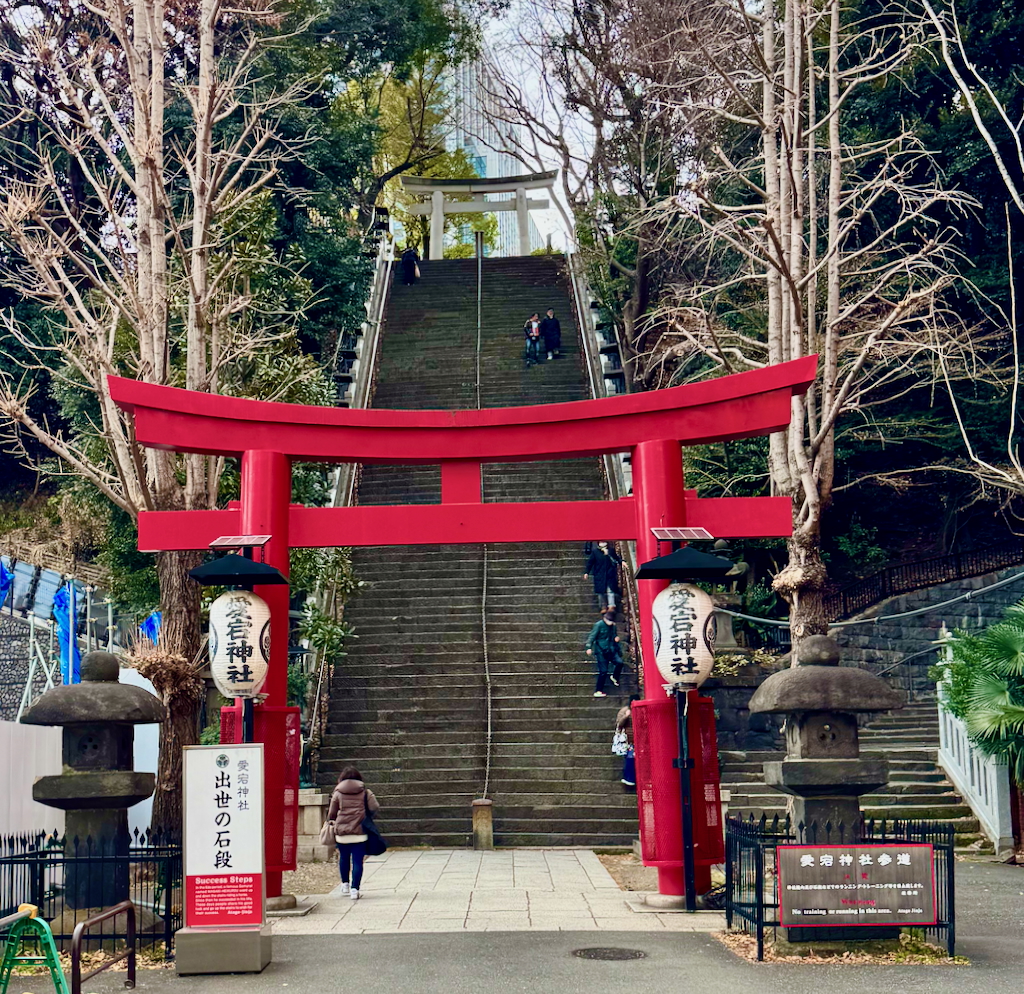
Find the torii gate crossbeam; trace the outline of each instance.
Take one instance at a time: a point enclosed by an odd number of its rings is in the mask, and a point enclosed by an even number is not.
[[[225,534],[270,534],[265,560],[287,575],[289,547],[569,541],[600,537],[635,540],[641,562],[659,555],[652,527],[700,525],[717,537],[771,537],[791,534],[791,506],[788,498],[699,499],[684,487],[680,446],[764,435],[789,426],[792,396],[804,393],[816,374],[817,356],[762,369],[654,392],[551,405],[456,411],[351,410],[264,402],[193,392],[110,376],[111,398],[134,418],[135,437],[144,446],[242,459],[241,501],[222,510],[143,512],[139,515],[139,546],[143,550],[201,549]],[[431,505],[310,508],[289,504],[293,461],[440,464],[442,502]],[[538,461],[600,455],[631,451],[634,496],[616,501],[485,503],[481,500],[481,465],[486,462]],[[294,868],[294,806],[284,802],[298,787],[285,781],[287,763],[269,761],[266,771],[267,896],[280,894],[281,871]],[[267,681],[267,717],[297,711],[286,707],[288,599],[286,587],[257,587],[272,612],[270,675]],[[667,581],[639,581],[638,588],[645,687],[650,698],[660,689],[651,628],[651,604]],[[657,861],[660,891],[666,894],[682,894],[682,839]],[[655,797],[653,810],[662,825],[679,819],[672,803]],[[650,757],[671,778],[672,754]],[[267,741],[269,759],[282,751],[281,741]]]

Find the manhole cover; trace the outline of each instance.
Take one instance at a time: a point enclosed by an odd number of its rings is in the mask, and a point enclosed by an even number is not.
[[[618,961],[634,960],[647,957],[646,953],[642,950],[612,947],[591,947],[574,950],[572,954],[576,957],[591,960]]]

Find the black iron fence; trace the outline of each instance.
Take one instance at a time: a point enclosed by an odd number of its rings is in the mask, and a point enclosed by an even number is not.
[[[845,619],[891,597],[1024,564],[1024,544],[1018,539],[1009,539],[998,546],[974,551],[941,555],[887,567],[863,579],[850,584],[825,597],[824,608],[826,617],[832,620]]]
[[[76,925],[123,900],[130,899],[137,909],[137,940],[140,948],[163,945],[166,958],[172,956],[174,932],[181,927],[183,894],[182,883],[182,853],[180,845],[138,832],[129,840],[67,839],[56,834],[39,833],[0,838],[0,917],[11,914],[24,902],[38,906],[41,916],[49,922],[59,948],[69,948]],[[108,947],[128,940],[127,916],[119,915],[90,930],[87,942],[90,948]]]
[[[725,904],[727,928],[738,927],[756,937],[758,961],[763,960],[765,932],[780,926],[776,847],[795,843],[811,845],[840,845],[857,843],[929,843],[934,847],[936,924],[925,927],[925,933],[944,943],[950,957],[955,953],[955,902],[954,867],[955,826],[949,823],[899,820],[866,820],[856,826],[804,824],[792,825],[788,818],[755,819],[751,815],[748,819],[729,817],[726,824],[726,885]]]

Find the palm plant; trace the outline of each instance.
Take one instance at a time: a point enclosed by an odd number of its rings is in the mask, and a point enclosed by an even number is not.
[[[945,708],[963,721],[971,738],[983,753],[1006,759],[1016,783],[1024,783],[1024,599],[1006,610],[1003,620],[976,634],[958,631],[949,639],[950,660],[939,668],[942,678],[942,695]]]

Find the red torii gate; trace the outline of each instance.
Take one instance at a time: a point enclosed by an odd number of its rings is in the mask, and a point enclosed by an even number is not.
[[[700,499],[684,488],[681,446],[764,435],[789,426],[792,395],[804,393],[816,375],[816,355],[771,367],[664,390],[584,401],[526,407],[444,411],[324,408],[234,398],[109,377],[111,396],[120,408],[134,415],[136,440],[147,447],[241,458],[241,501],[223,510],[147,511],[138,515],[139,548],[144,551],[203,549],[225,534],[267,534],[266,561],[288,575],[290,547],[306,547],[580,541],[591,539],[636,540],[639,561],[657,557],[660,548],[652,527],[701,526],[717,537],[752,538],[790,535],[792,511],[788,497]],[[286,707],[288,590],[282,586],[256,587],[272,611],[271,662],[256,737],[267,744],[266,822],[267,896],[280,895],[282,871],[294,868],[297,768],[284,757],[286,736],[296,743],[297,709]],[[626,452],[632,452],[633,496],[613,501],[481,502],[481,465],[485,462],[540,461]],[[441,504],[320,508],[290,504],[292,461],[441,465]],[[659,824],[659,890],[664,894],[683,894],[681,832],[665,847],[664,825],[680,823],[674,800],[655,796],[651,813]],[[651,625],[651,602],[668,581],[638,581],[643,669],[648,700],[661,697],[662,678],[656,668]],[[672,749],[651,750],[650,762],[672,783]],[[674,742],[674,732],[656,739]]]

